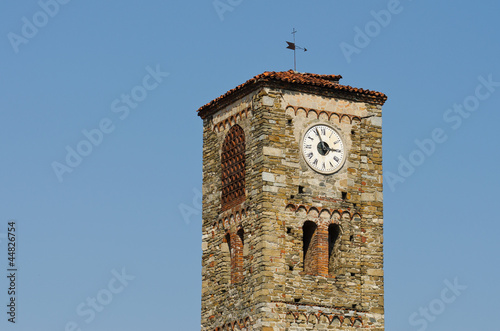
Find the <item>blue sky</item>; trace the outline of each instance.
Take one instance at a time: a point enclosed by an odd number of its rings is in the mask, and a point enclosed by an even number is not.
[[[194,1],[93,1],[44,0],[0,3],[0,151],[3,159],[0,165],[0,274],[7,274],[7,224],[11,219],[17,222],[17,324],[7,322],[7,277],[0,277],[0,330],[199,330],[201,275],[201,218],[200,207],[202,140],[202,123],[195,113],[199,107],[259,73],[292,69],[293,55],[284,42],[292,40],[291,28],[297,28],[297,43],[309,49],[297,54],[297,71],[343,75],[340,83],[385,92],[389,98],[383,109],[385,193],[385,297],[387,330],[496,330],[491,319],[497,312],[499,242],[494,238],[500,227],[495,210],[500,180],[497,173],[499,158],[500,44],[499,2],[379,0],[339,2],[327,1],[278,1],[219,0]]]

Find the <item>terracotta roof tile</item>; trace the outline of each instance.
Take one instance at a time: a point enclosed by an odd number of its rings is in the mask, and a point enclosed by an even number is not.
[[[229,104],[244,94],[248,93],[262,86],[266,86],[286,88],[294,90],[318,90],[335,93],[344,98],[383,105],[387,98],[384,93],[339,84],[339,80],[343,77],[339,75],[324,75],[309,73],[299,73],[292,70],[281,72],[268,71],[254,77],[242,84],[232,89],[198,109],[198,115],[204,118],[220,107]]]

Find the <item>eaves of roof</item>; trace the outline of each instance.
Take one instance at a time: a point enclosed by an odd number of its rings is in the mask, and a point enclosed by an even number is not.
[[[198,109],[198,115],[203,118],[211,115],[219,109],[226,106],[240,98],[262,87],[281,88],[296,91],[325,95],[347,99],[355,101],[360,101],[375,104],[383,105],[387,99],[386,95],[380,92],[363,89],[339,84],[339,80],[343,77],[339,75],[323,75],[308,73],[299,73],[292,70],[281,72],[265,72],[254,77],[242,84],[232,89]]]

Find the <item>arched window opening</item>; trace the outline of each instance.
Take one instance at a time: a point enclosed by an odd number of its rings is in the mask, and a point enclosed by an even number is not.
[[[303,231],[303,268],[305,273],[311,274],[315,274],[317,271],[317,238],[316,234],[317,226],[314,222],[310,221],[306,221],[302,227]]]
[[[338,268],[339,264],[340,257],[339,259],[340,251],[340,226],[337,224],[330,224],[328,228],[328,274],[333,275]]]
[[[233,284],[241,282],[243,279],[243,266],[244,268],[243,259],[244,233],[244,229],[240,229],[236,234],[232,233],[226,235],[226,239],[228,243],[229,247],[230,254],[231,260],[231,283]]]
[[[245,135],[243,129],[238,125],[234,125],[229,131],[225,139],[222,147],[221,160],[222,182],[222,192],[221,199],[222,211],[227,210],[237,205],[245,200]]]
[[[231,282],[231,250],[232,252],[231,245],[231,241],[230,234],[231,233],[227,232],[222,241],[222,247],[221,245],[222,255],[222,261],[221,261],[224,272],[222,273],[221,282],[225,284],[230,284]]]
[[[240,239],[242,246],[243,248],[244,242],[244,232],[243,228],[240,228],[237,232],[237,234]]]

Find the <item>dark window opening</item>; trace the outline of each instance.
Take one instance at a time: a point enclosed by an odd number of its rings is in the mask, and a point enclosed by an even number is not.
[[[340,246],[340,228],[338,224],[330,224],[328,228],[328,273],[332,275],[335,274],[336,268],[337,270],[339,266]]]
[[[310,221],[306,221],[303,226],[303,254],[304,268],[304,272],[313,274],[315,270],[314,270],[316,266],[314,262],[315,255],[316,255],[314,242],[317,226],[314,222]]]
[[[231,283],[240,283],[243,279],[243,258],[244,236],[244,232],[242,228],[237,233],[232,235],[228,233],[226,236],[226,240],[228,244],[229,248],[231,265]]]

